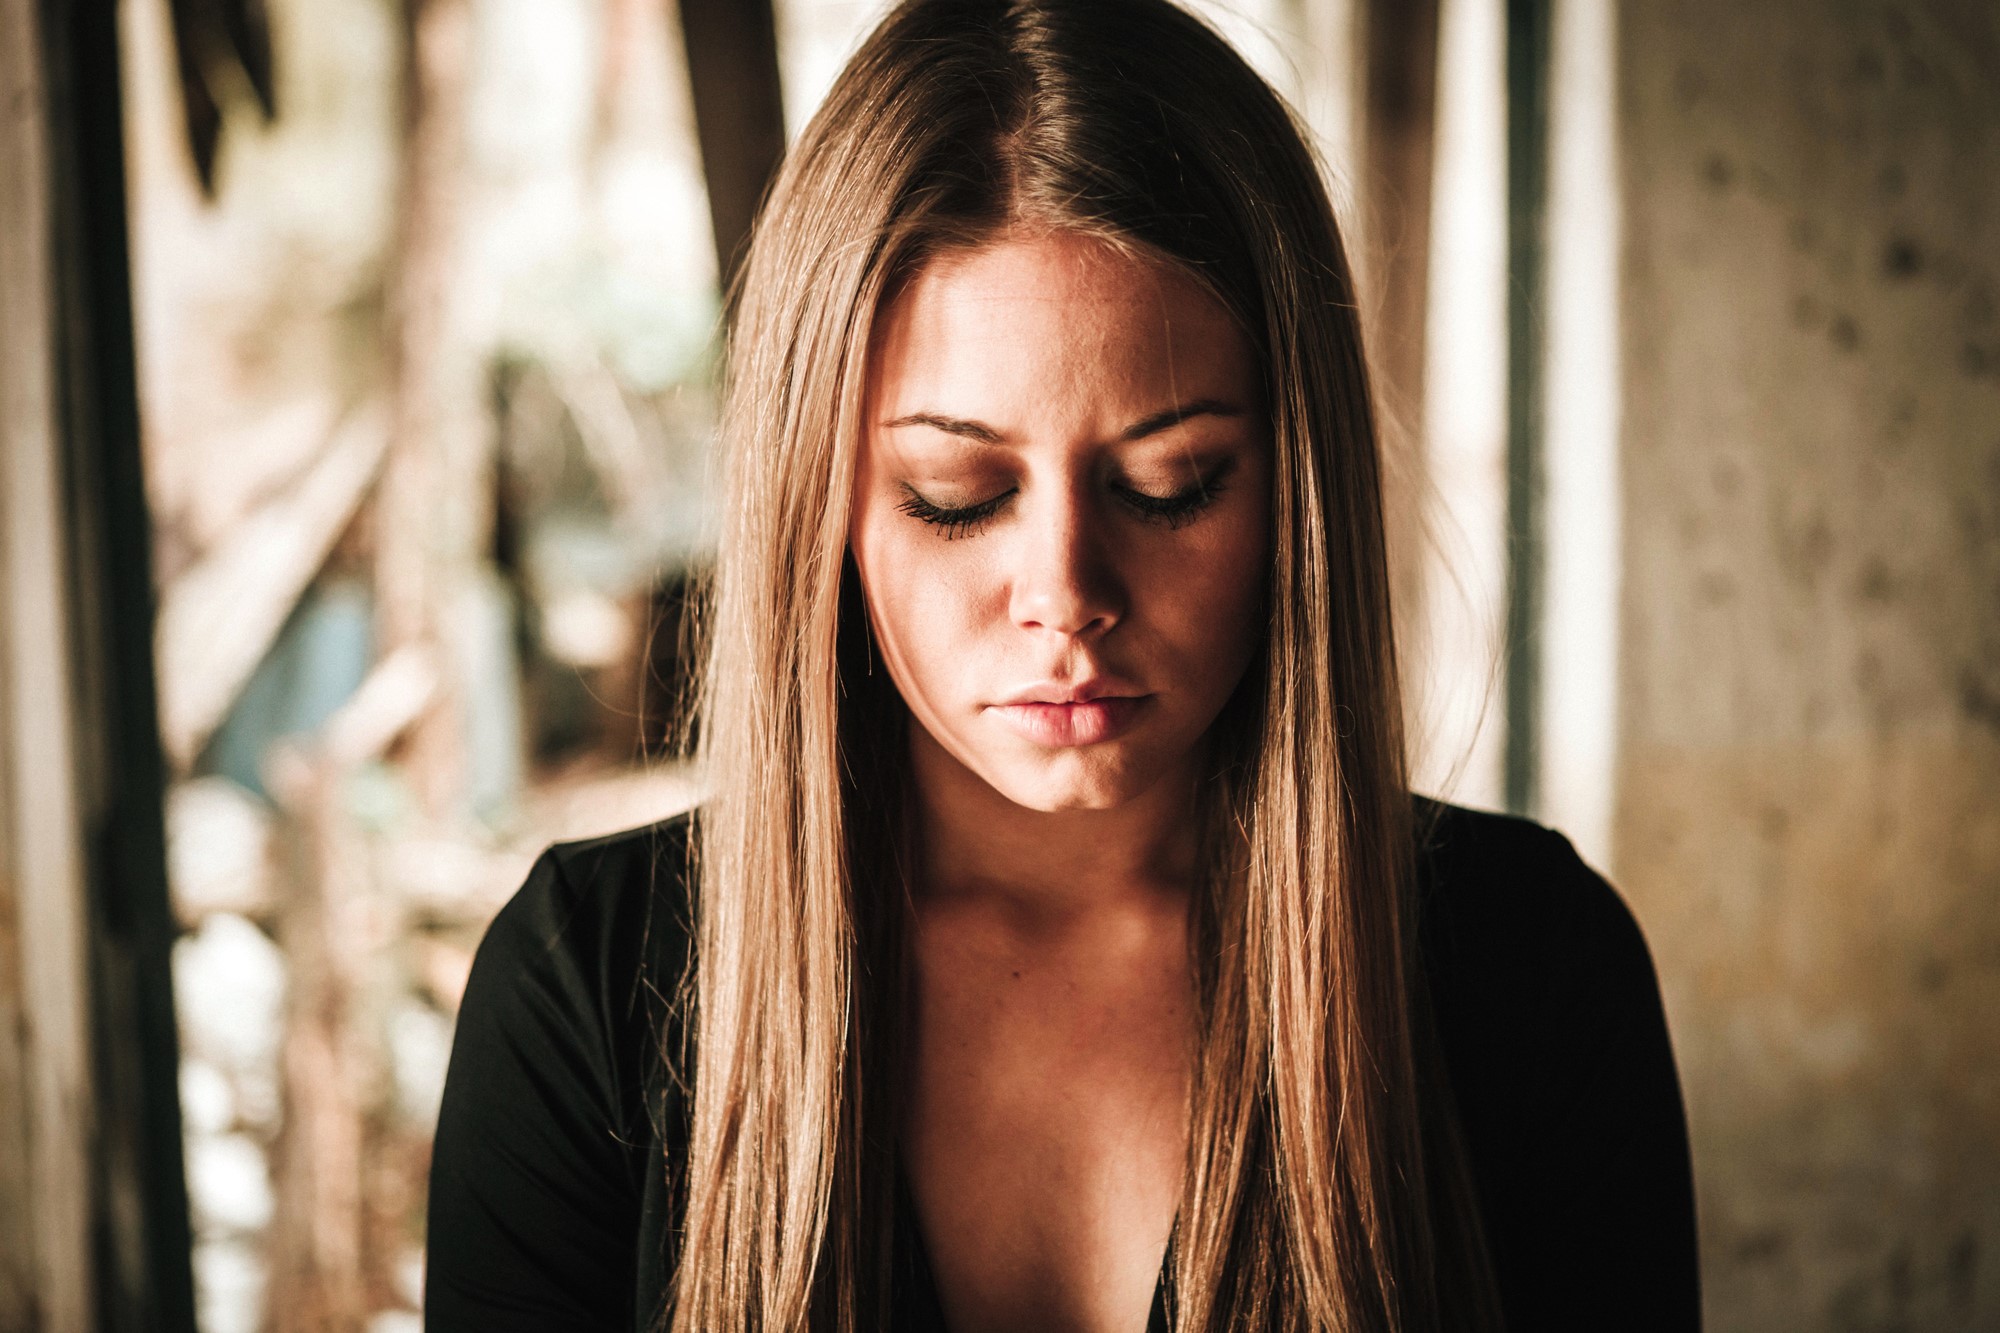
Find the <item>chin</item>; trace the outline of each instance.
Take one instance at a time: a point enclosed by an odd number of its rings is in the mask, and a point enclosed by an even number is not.
[[[982,775],[993,788],[1014,803],[1028,809],[1048,813],[1112,810],[1127,803],[1151,787],[1160,774],[1160,768],[1116,760],[1108,756],[1088,756],[1070,752],[1048,759],[1002,764]]]

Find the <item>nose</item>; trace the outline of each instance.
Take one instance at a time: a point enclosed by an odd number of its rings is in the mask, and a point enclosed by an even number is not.
[[[1123,618],[1128,595],[1099,517],[1095,514],[1088,498],[1072,486],[1058,493],[1045,493],[1017,523],[1010,614],[1016,626],[1072,637],[1100,637]]]

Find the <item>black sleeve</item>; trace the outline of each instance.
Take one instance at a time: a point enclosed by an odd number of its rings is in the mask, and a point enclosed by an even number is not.
[[[626,1135],[627,1078],[622,1070],[592,935],[605,933],[578,912],[578,898],[553,851],[539,859],[521,890],[497,916],[478,949],[462,1002],[434,1142],[429,1193],[425,1321],[430,1330],[587,1330],[631,1327],[637,1192]]]
[[[1514,1329],[1609,1328],[1693,1333],[1701,1327],[1696,1210],[1686,1117],[1655,966],[1640,927],[1624,900],[1557,834],[1543,833],[1543,864],[1555,917],[1552,932],[1563,946],[1546,994],[1550,1027],[1561,1032],[1545,1084],[1534,1097],[1538,1112],[1523,1176],[1537,1197],[1528,1215],[1537,1234],[1513,1239],[1538,1251],[1526,1266],[1537,1275],[1510,1312]]]

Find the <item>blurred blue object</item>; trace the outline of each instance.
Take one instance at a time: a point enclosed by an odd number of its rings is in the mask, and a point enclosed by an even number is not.
[[[334,578],[315,584],[303,597],[202,754],[196,771],[222,775],[269,801],[260,769],[271,746],[283,738],[316,730],[351,696],[365,677],[374,655],[373,596],[364,581],[353,578]]]

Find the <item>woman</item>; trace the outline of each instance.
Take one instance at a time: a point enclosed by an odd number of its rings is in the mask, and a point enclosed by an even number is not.
[[[727,507],[697,703],[706,800],[690,818],[550,851],[487,934],[464,1001],[433,1161],[428,1312],[433,1327],[823,1328],[1441,1330],[1699,1326],[1686,1126],[1651,961],[1630,912],[1558,837],[1530,824],[1412,801],[1405,785],[1373,424],[1348,268],[1316,166],[1281,102],[1215,35],[1164,0],[914,0],[893,12],[853,59],[786,163],[758,226],[730,315]]]

